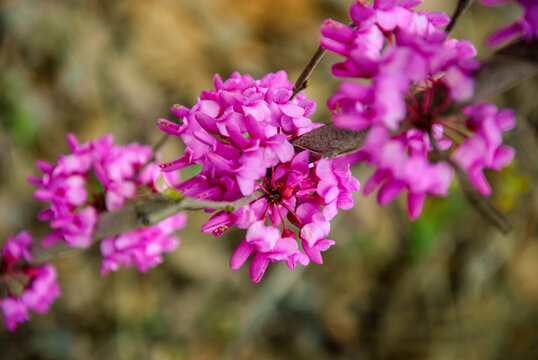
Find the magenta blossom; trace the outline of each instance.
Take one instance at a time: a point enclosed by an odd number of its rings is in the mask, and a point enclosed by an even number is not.
[[[6,297],[0,300],[0,307],[2,310],[6,326],[11,331],[16,331],[17,324],[29,320],[29,309],[41,314],[45,314],[50,308],[55,299],[60,296],[60,289],[57,280],[57,274],[54,266],[50,264],[46,264],[39,266],[32,266],[27,264],[26,261],[32,261],[31,250],[33,243],[32,237],[26,232],[21,232],[15,236],[8,238],[2,248],[2,256],[0,263],[0,276]],[[22,289],[19,293],[15,293],[12,284],[22,285]]]
[[[203,92],[195,105],[190,109],[176,105],[171,109],[181,120],[181,125],[164,119],[159,120],[159,127],[163,132],[180,137],[186,145],[185,155],[178,159],[161,165],[164,171],[196,164],[201,165],[201,173],[176,187],[185,195],[207,200],[224,201],[234,201],[251,194],[258,188],[264,195],[239,209],[236,213],[218,212],[202,227],[202,231],[218,236],[234,226],[247,230],[247,234],[232,256],[231,269],[239,269],[252,254],[250,274],[253,281],[259,282],[270,262],[283,261],[292,269],[298,264],[307,265],[310,260],[321,263],[321,253],[335,242],[325,239],[329,232],[315,239],[300,230],[311,223],[326,223],[336,215],[338,208],[349,209],[353,203],[351,192],[359,189],[359,182],[352,177],[348,164],[342,161],[324,160],[310,165],[308,151],[296,155],[290,140],[319,126],[308,119],[315,109],[316,104],[301,93],[292,99],[293,84],[288,81],[285,72],[281,71],[256,80],[248,75],[233,74],[224,82],[217,74],[214,81],[215,89]],[[290,222],[297,230],[290,229],[284,219]],[[302,243],[302,250],[298,243],[299,238]]]
[[[493,47],[501,45],[514,39],[522,36],[525,40],[529,42],[538,38],[538,2],[535,0],[516,0],[523,10],[523,16],[515,22],[499,29],[490,34],[486,41],[488,45]],[[495,6],[511,1],[509,0],[479,0],[480,3],[485,6]]]
[[[40,160],[37,165],[43,174],[42,177],[29,177],[28,180],[38,188],[34,194],[37,199],[50,203],[50,207],[39,213],[38,218],[43,221],[48,221],[53,231],[42,239],[42,246],[48,246],[63,240],[69,247],[87,247],[92,243],[94,230],[100,213],[117,209],[123,206],[126,200],[134,198],[138,192],[146,191],[160,192],[181,182],[177,172],[162,173],[158,165],[150,161],[153,155],[150,147],[134,143],[123,146],[113,144],[113,136],[106,135],[97,140],[93,140],[81,145],[74,135],[70,134],[67,141],[73,153],[59,157],[55,166]],[[101,247],[104,259],[101,270],[102,274],[118,269],[119,265],[129,266],[133,262],[139,270],[144,272],[162,262],[162,253],[170,252],[178,246],[180,240],[169,235],[175,230],[185,226],[185,214],[178,214],[154,226],[131,231],[103,241]]]
[[[133,263],[139,271],[145,273],[149,268],[154,267],[163,262],[162,254],[171,252],[175,250],[179,244],[179,239],[169,235],[173,232],[184,227],[186,223],[186,217],[184,213],[179,213],[153,226],[143,228],[130,231],[115,237],[107,238],[102,241],[100,245],[103,260],[101,266],[101,274],[105,275],[110,271],[117,271],[120,265],[130,267]]]
[[[290,269],[294,269],[297,263],[306,266],[311,261],[322,264],[321,252],[325,251],[335,242],[326,238],[330,229],[329,221],[335,216],[339,208],[348,209],[354,205],[351,191],[359,191],[359,181],[352,176],[345,159],[331,160],[326,159],[315,162],[311,168],[309,161],[309,152],[305,151],[295,155],[290,162],[279,164],[264,177],[259,187],[266,195],[242,207],[232,215],[223,211],[215,214],[201,230],[205,232],[212,232],[216,237],[234,225],[248,230],[245,238],[239,245],[232,256],[230,264],[232,269],[238,269],[243,265],[250,255],[254,255],[250,268],[250,274],[253,281],[260,282],[269,262],[284,261]],[[288,220],[297,230],[288,227],[283,219]],[[302,251],[299,247],[296,238],[301,239]],[[266,220],[270,222],[270,226],[265,225]]]
[[[316,127],[308,117],[315,111],[315,103],[301,94],[290,101],[293,85],[288,81],[285,72],[281,71],[273,74],[269,74],[260,80],[254,80],[251,76],[234,73],[224,82],[217,74],[214,80],[215,90],[204,91],[195,105],[190,109],[177,105],[171,109],[183,121],[180,125],[164,119],[159,119],[159,128],[165,133],[181,137],[186,146],[185,155],[179,159],[160,165],[165,172],[194,164],[202,165],[202,170],[197,181],[188,182],[180,189],[186,193],[194,187],[200,186],[200,182],[206,182],[204,195],[206,199],[233,200],[249,195],[254,191],[256,181],[263,176],[269,168],[290,160],[294,152],[290,140]]]
[[[491,188],[483,172],[484,168],[495,170],[500,170],[511,162],[514,156],[514,149],[510,147],[502,145],[502,132],[510,130],[514,127],[516,122],[514,114],[511,109],[504,109],[499,111],[496,106],[488,103],[478,103],[465,108],[463,112],[469,116],[467,126],[470,130],[475,132],[475,136],[466,139],[453,153],[453,158],[467,173],[471,182],[481,194],[487,196],[491,194]]]
[[[91,243],[99,212],[119,209],[127,199],[135,198],[137,186],[149,186],[152,191],[159,191],[180,181],[176,174],[172,173],[162,176],[156,164],[148,162],[152,156],[152,148],[134,143],[123,146],[113,144],[113,135],[106,135],[98,139],[81,144],[73,134],[69,134],[67,139],[72,154],[60,156],[55,165],[42,161],[36,163],[39,170],[44,174],[40,177],[30,175],[27,180],[38,188],[33,194],[38,200],[49,203],[50,207],[38,213],[38,219],[48,221],[53,231],[42,240],[43,246],[49,246],[62,239],[71,247],[88,247]]]
[[[407,209],[410,219],[418,219],[427,195],[446,196],[453,177],[453,170],[447,162],[432,163],[437,150],[453,152],[454,159],[467,171],[473,183],[482,194],[488,195],[490,191],[482,171],[484,168],[499,169],[511,161],[513,150],[503,147],[500,128],[491,117],[472,107],[459,115],[449,116],[444,114],[453,101],[465,101],[472,97],[474,90],[473,72],[477,69],[476,50],[469,41],[450,39],[442,28],[450,22],[446,14],[412,10],[420,1],[375,1],[373,6],[363,1],[355,2],[349,10],[356,27],[352,27],[329,20],[322,25],[320,42],[323,47],[344,57],[345,61],[334,64],[332,73],[336,76],[366,80],[360,83],[346,81],[341,84],[338,92],[329,99],[328,105],[333,114],[333,121],[336,126],[357,131],[363,130],[368,133],[365,144],[359,152],[349,158],[353,163],[364,162],[376,169],[364,187],[364,193],[369,194],[379,188],[378,201],[382,206],[392,201],[403,191],[407,191]]]

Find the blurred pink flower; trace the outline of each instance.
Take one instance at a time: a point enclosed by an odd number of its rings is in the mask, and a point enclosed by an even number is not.
[[[234,201],[251,194],[257,189],[263,191],[265,195],[242,207],[234,213],[219,211],[202,227],[202,231],[218,236],[235,226],[248,230],[245,239],[241,241],[231,258],[231,269],[239,269],[250,256],[254,254],[250,269],[251,279],[256,282],[260,281],[269,263],[283,260],[292,269],[298,264],[307,265],[310,260],[307,254],[300,249],[296,239],[302,228],[311,222],[315,213],[321,221],[328,221],[336,215],[338,208],[349,209],[353,203],[351,192],[359,189],[359,182],[352,177],[348,164],[343,160],[324,160],[310,165],[308,151],[296,154],[290,140],[321,125],[313,123],[308,117],[315,111],[316,104],[301,93],[291,100],[293,84],[288,81],[286,72],[280,71],[257,80],[248,75],[233,74],[225,82],[217,74],[214,79],[214,90],[204,91],[195,105],[190,109],[175,105],[172,110],[181,120],[181,125],[163,119],[159,120],[159,127],[163,132],[180,137],[186,145],[185,155],[178,159],[161,165],[164,171],[196,164],[201,166],[201,173],[176,187],[185,195],[207,200]],[[312,253],[317,262],[321,262],[320,252],[326,250],[332,240],[316,239],[312,244]],[[294,231],[286,226],[285,218],[298,229]]]
[[[523,16],[511,24],[496,30],[488,36],[486,42],[488,45],[493,47],[501,45],[521,36],[527,41],[529,42],[538,38],[538,2],[535,0],[515,0],[521,7],[523,11]],[[480,3],[485,6],[496,6],[513,0],[479,0]]]
[[[0,306],[3,313],[6,326],[10,331],[16,331],[17,324],[29,320],[28,310],[32,310],[41,314],[45,314],[50,308],[55,299],[60,296],[60,289],[57,280],[57,275],[56,270],[52,264],[46,264],[39,266],[33,266],[29,265],[24,261],[32,261],[31,250],[33,243],[31,235],[28,232],[24,231],[7,239],[2,248],[0,263],[0,273],[1,283],[4,287],[2,293],[6,294],[4,298],[0,300]],[[17,296],[11,288],[8,280],[15,281],[23,286],[22,290]]]
[[[402,191],[407,190],[407,208],[409,216],[413,220],[419,217],[427,195],[447,196],[454,170],[445,162],[431,163],[433,148],[430,135],[442,151],[452,151],[455,159],[468,173],[472,182],[482,194],[487,195],[491,192],[482,172],[483,168],[499,169],[509,163],[513,155],[511,148],[502,147],[501,133],[487,117],[470,115],[471,108],[458,116],[448,116],[443,114],[453,101],[466,101],[472,97],[474,90],[473,74],[479,65],[475,58],[476,50],[471,42],[464,40],[448,39],[443,27],[451,21],[446,14],[412,10],[420,1],[375,1],[373,6],[363,1],[354,2],[349,11],[355,27],[328,20],[321,26],[321,46],[344,57],[345,61],[334,64],[332,69],[335,76],[370,80],[368,84],[344,81],[328,102],[336,126],[356,131],[364,130],[368,134],[361,150],[347,158],[353,163],[364,162],[376,169],[364,187],[364,193],[369,194],[379,188],[378,203],[385,205],[394,200]],[[326,201],[337,194],[330,186],[320,182],[320,188]]]

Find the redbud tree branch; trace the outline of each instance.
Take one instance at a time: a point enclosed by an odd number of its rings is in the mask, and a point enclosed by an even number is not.
[[[186,197],[175,200],[159,194],[148,195],[128,203],[120,209],[100,214],[94,236],[95,243],[106,237],[115,236],[127,231],[155,224],[180,211],[210,208],[218,210],[226,210],[231,212],[263,195],[259,190],[250,196],[231,202],[220,202],[200,200]],[[528,43],[518,42],[502,49],[483,61],[481,67],[476,74],[475,94],[472,99],[464,103],[456,103],[444,113],[456,113],[469,103],[483,100],[509,88],[521,81],[538,74],[538,42]],[[291,141],[297,151],[311,150],[311,162],[326,157],[339,156],[359,149],[364,142],[366,131],[356,132],[337,128],[330,124],[316,129]],[[502,230],[507,231],[509,226],[500,213],[475,191],[463,171],[447,157],[443,158],[454,167],[463,189],[471,203],[487,218]],[[42,249],[36,246],[33,250],[32,264],[44,263],[69,248],[63,243],[59,243],[50,248]],[[294,95],[306,87],[306,81],[325,52],[318,49],[297,80]]]
[[[326,50],[320,46],[319,46],[314,54],[311,58],[308,63],[299,76],[294,85],[293,89],[293,93],[291,99],[295,98],[298,93],[303,90],[308,86],[308,79],[311,74],[323,56],[326,52]]]
[[[243,206],[259,198],[264,194],[261,190],[257,190],[250,195],[231,202],[202,200],[189,197],[180,197],[176,199],[157,193],[143,196],[133,201],[127,203],[122,207],[116,210],[100,214],[98,218],[98,222],[93,235],[93,241],[96,242],[108,237],[116,236],[122,233],[146,226],[154,225],[181,211],[209,209],[224,210],[231,213]],[[70,249],[63,241],[45,249],[35,246],[32,250],[32,259],[31,264],[40,264],[49,260]]]

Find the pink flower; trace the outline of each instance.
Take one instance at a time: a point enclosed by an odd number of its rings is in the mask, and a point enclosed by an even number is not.
[[[450,22],[446,14],[411,10],[422,1],[374,1],[374,7],[363,1],[353,3],[349,11],[356,28],[328,20],[322,25],[320,42],[323,47],[344,57],[345,61],[334,64],[332,73],[336,76],[361,79],[361,83],[346,81],[341,84],[338,92],[329,99],[328,105],[333,114],[333,121],[336,126],[356,131],[366,130],[368,135],[362,149],[348,158],[352,163],[365,162],[376,169],[363,188],[366,195],[378,189],[378,203],[385,205],[392,201],[403,191],[407,190],[407,210],[411,220],[419,217],[427,195],[446,196],[453,177],[453,169],[445,162],[432,163],[434,148],[430,141],[430,135],[434,138],[439,150],[453,152],[453,157],[467,172],[472,182],[483,195],[492,192],[482,172],[484,168],[499,169],[511,161],[514,150],[502,146],[501,132],[488,106],[471,107],[458,116],[448,116],[443,114],[453,100],[464,101],[472,97],[474,90],[473,72],[477,69],[476,50],[470,41],[450,39],[442,28]],[[329,203],[337,194],[332,181],[318,183],[318,193]],[[329,205],[322,211],[329,220],[334,205]],[[348,196],[338,201],[352,206],[352,199]]]
[[[170,235],[175,231],[184,227],[186,223],[186,217],[184,213],[179,213],[153,226],[134,230],[124,233],[116,237],[107,238],[101,241],[100,247],[103,258],[101,266],[101,274],[105,275],[110,271],[117,271],[120,265],[130,267],[133,263],[139,271],[145,273],[150,268],[154,267],[163,262],[162,254],[171,252],[175,250],[179,244],[179,239]]]
[[[56,271],[53,265],[49,264],[45,264],[41,266],[30,266],[22,260],[31,261],[31,248],[33,241],[29,233],[24,231],[14,236],[9,238],[2,247],[0,263],[0,276],[4,289],[0,293],[6,293],[6,297],[0,300],[0,303],[7,329],[14,332],[18,324],[29,320],[29,309],[44,315],[50,308],[55,299],[60,296],[60,289],[58,284]],[[23,288],[19,295],[15,295],[10,286],[10,281],[16,281],[22,284]]]
[[[5,323],[8,330],[12,332],[16,330],[18,324],[29,320],[29,317],[27,308],[21,300],[17,298],[13,297],[6,297],[0,301],[0,306],[2,309],[3,314]]]
[[[296,239],[302,228],[311,222],[314,213],[331,218],[335,216],[339,208],[347,209],[354,203],[350,192],[359,190],[359,182],[350,175],[349,164],[336,160],[328,160],[310,165],[308,152],[296,154],[290,140],[319,126],[308,119],[317,105],[301,93],[291,100],[293,85],[287,79],[285,72],[280,71],[257,80],[248,75],[233,74],[225,82],[217,74],[214,79],[215,90],[203,91],[198,101],[191,109],[175,105],[173,112],[182,119],[181,126],[164,119],[159,120],[159,127],[163,132],[180,137],[186,145],[185,155],[174,161],[161,164],[161,168],[166,171],[196,164],[201,166],[201,173],[176,187],[185,195],[207,200],[234,201],[251,194],[258,188],[266,194],[244,206],[234,213],[219,211],[202,227],[202,231],[218,236],[234,226],[248,230],[245,238],[239,245],[232,256],[230,264],[233,269],[238,269],[253,255],[250,271],[252,281],[259,282],[270,262],[283,261],[292,269],[298,264],[307,265],[310,260],[307,254],[300,249]],[[326,250],[332,240],[316,239],[310,252],[320,262],[320,252]],[[286,226],[285,217],[298,229],[294,231]],[[324,167],[317,174],[317,166]],[[317,183],[321,183],[318,192]]]
[[[113,144],[113,135],[106,135],[98,139],[81,144],[73,134],[68,134],[68,145],[73,153],[60,156],[55,165],[40,161],[36,164],[39,170],[44,174],[40,177],[29,176],[27,180],[38,188],[33,194],[38,200],[49,203],[49,207],[39,213],[38,218],[43,221],[48,221],[53,231],[42,239],[42,246],[48,246],[63,240],[71,247],[87,247],[92,243],[93,233],[99,213],[121,208],[127,199],[135,198],[137,187],[146,186],[153,191],[161,191],[168,187],[179,184],[178,174],[170,173],[162,176],[158,166],[148,161],[152,158],[152,148],[135,143],[123,146]]]
[[[57,282],[57,273],[55,268],[50,263],[42,266],[27,270],[32,280],[29,287],[24,290],[20,296],[21,302],[26,305],[27,308],[44,315],[49,310],[54,300],[60,296],[60,288]]]
[[[332,240],[324,238],[329,234],[330,228],[330,223],[326,221],[322,214],[315,214],[312,219],[312,222],[307,224],[301,228],[300,235],[302,241],[302,245],[305,252],[312,261],[321,264],[323,263],[321,255],[321,252],[326,250],[336,242]]]
[[[23,231],[15,236],[9,237],[3,245],[1,254],[3,259],[9,268],[23,258],[27,261],[31,261],[31,256],[30,249],[33,243],[31,235],[27,231]]]
[[[224,225],[226,229],[233,225],[248,229],[245,239],[241,242],[232,256],[230,265],[234,270],[240,268],[250,256],[254,254],[250,269],[251,279],[256,282],[260,281],[269,263],[276,261],[285,261],[290,270],[296,267],[296,263],[306,266],[310,260],[322,264],[321,252],[327,250],[335,241],[325,239],[331,227],[323,214],[328,213],[332,219],[337,213],[337,207],[348,208],[352,204],[351,191],[359,191],[359,181],[352,177],[345,159],[331,160],[322,160],[314,164],[314,168],[309,166],[309,153],[306,151],[295,155],[291,161],[279,165],[264,179],[261,187],[266,195],[242,208],[234,216],[214,215],[215,226],[217,217],[223,220],[220,224]],[[285,217],[298,228],[297,232],[287,227],[283,220]],[[297,233],[299,233],[304,252],[299,249],[296,239]],[[266,219],[270,221],[272,226],[265,226]],[[282,225],[283,231],[277,230]]]
[[[496,170],[500,170],[512,161],[514,154],[514,149],[510,147],[502,145],[502,132],[512,129],[515,125],[515,118],[512,109],[504,109],[500,111],[494,105],[487,103],[479,103],[468,106],[462,111],[470,117],[467,123],[468,128],[475,132],[475,136],[466,139],[453,153],[453,158],[467,173],[471,182],[481,194],[487,196],[491,194],[491,188],[483,172],[485,168]]]
[[[426,156],[431,149],[427,135],[421,133],[419,138],[408,133],[403,136],[391,137],[388,131],[380,126],[371,130],[359,155],[359,160],[364,161],[377,169],[363,187],[366,196],[380,187],[378,198],[380,205],[385,205],[392,201],[404,190],[408,189],[408,213],[411,219],[417,219],[420,214],[427,193],[439,196],[446,196],[448,189],[453,177],[453,170],[447,163],[431,164]]]
[[[294,268],[296,262],[302,261],[303,265],[308,265],[308,260],[302,257],[297,260],[295,254],[300,253],[295,237],[287,236],[281,237],[280,230],[272,226],[265,226],[262,221],[256,221],[248,230],[245,238],[237,248],[233,254],[230,261],[230,265],[232,269],[236,270],[240,268],[251,254],[256,253],[250,267],[250,274],[252,281],[259,282],[265,272],[270,261],[283,261],[290,262],[289,267]]]
[[[281,162],[289,161],[293,155],[293,147],[289,140],[315,127],[308,117],[315,109],[315,104],[300,93],[295,99],[290,100],[293,85],[287,80],[285,72],[281,71],[274,74],[269,74],[257,81],[248,75],[232,74],[229,80],[223,81],[217,74],[214,79],[215,90],[202,92],[199,101],[190,109],[178,107],[182,110],[175,113],[182,118],[182,125],[177,125],[167,120],[159,120],[159,128],[166,133],[181,137],[186,145],[185,155],[177,160],[161,164],[164,171],[172,170],[194,164],[202,165],[200,179],[214,179],[220,183],[226,183],[231,186],[220,199],[211,197],[215,200],[233,200],[249,195],[254,191],[257,180],[264,176],[267,170]],[[194,181],[187,186],[199,186]]]
[[[538,38],[538,3],[534,0],[515,0],[522,8],[523,12],[523,16],[515,22],[499,29],[490,34],[486,42],[488,45],[493,47],[501,45],[520,36],[521,36],[527,41],[531,41]],[[485,6],[496,6],[507,2],[511,0],[480,0],[480,3]]]
[[[360,184],[358,180],[352,176],[349,164],[345,158],[338,158],[333,160],[323,159],[318,162],[316,168],[316,175],[320,178],[315,191],[324,199],[326,206],[324,210],[324,215],[329,219],[335,216],[337,212],[336,206],[345,210],[352,209],[354,202],[351,192],[356,192],[360,190]]]

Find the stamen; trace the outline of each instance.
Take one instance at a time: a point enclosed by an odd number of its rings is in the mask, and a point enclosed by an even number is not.
[[[464,139],[468,138],[468,135],[466,134],[462,131],[456,128],[451,126],[452,125],[444,124],[444,126],[445,128],[454,132],[460,136]]]
[[[443,100],[443,101],[438,107],[433,110],[432,109],[431,116],[432,118],[437,116],[445,110],[446,110],[452,101],[452,99],[448,94]]]
[[[420,121],[421,117],[417,109],[412,106],[408,104],[407,105],[406,107],[409,114],[410,112],[413,118],[408,120],[410,120],[410,122],[416,121]]]
[[[274,175],[275,169],[274,171],[274,167],[275,166],[271,167],[271,184],[273,188],[276,188],[277,187],[275,183]]]
[[[281,221],[283,228],[284,231],[288,231],[287,227],[286,226],[285,222],[279,208],[278,209],[278,205],[275,204],[276,211],[278,214],[281,220]]]
[[[427,88],[429,89],[425,90],[425,95],[422,102],[422,113],[425,114],[429,113],[429,109],[431,108],[433,101],[433,92],[432,88]]]
[[[302,222],[298,217],[294,211],[287,205],[285,203],[281,203],[281,205],[285,208],[294,216],[298,223],[299,223],[300,227],[302,226]]]
[[[264,178],[264,182],[263,186],[258,183],[255,183],[256,186],[260,189],[266,193],[266,195],[271,196],[271,193],[264,187],[268,184],[264,183],[266,182]]]
[[[263,221],[265,222],[269,209],[270,205],[269,202],[266,206],[266,208],[264,212],[264,214],[262,218]]]

